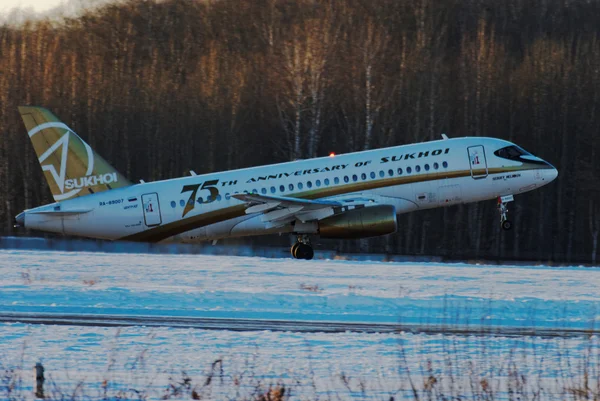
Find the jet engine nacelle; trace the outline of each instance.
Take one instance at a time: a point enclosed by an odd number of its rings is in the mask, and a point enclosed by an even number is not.
[[[322,238],[343,239],[347,239],[371,237],[385,235],[395,233],[397,229],[396,211],[394,206],[390,205],[377,205],[379,206],[366,207],[350,210],[340,214],[329,217],[319,221],[319,233]]]

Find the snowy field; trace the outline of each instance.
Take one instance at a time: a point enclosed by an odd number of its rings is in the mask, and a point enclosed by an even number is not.
[[[63,393],[102,397],[124,395],[136,400],[140,394],[153,398],[189,399],[192,391],[204,399],[248,399],[267,390],[269,385],[283,384],[295,399],[367,398],[372,399],[415,398],[415,390],[423,398],[428,393],[437,399],[493,393],[495,398],[510,399],[516,392],[524,399],[562,399],[585,390],[584,377],[597,374],[599,347],[597,338],[546,339],[534,337],[517,338],[399,334],[238,332],[139,327],[111,328],[1,324],[0,329],[0,370],[10,370],[24,381],[14,387],[24,399],[31,396],[31,367],[41,360],[52,382],[45,385]],[[597,324],[600,301],[600,270],[578,267],[561,268],[540,266],[535,267],[329,261],[308,261],[224,256],[81,253],[7,250],[0,251],[0,313],[68,313],[278,319],[286,320],[430,324],[453,326],[533,327],[591,329]],[[9,387],[4,374],[2,398]]]

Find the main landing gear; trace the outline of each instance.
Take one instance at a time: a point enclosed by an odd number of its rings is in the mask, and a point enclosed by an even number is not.
[[[497,206],[500,216],[500,221],[502,229],[507,231],[511,229],[513,225],[511,221],[507,218],[508,212],[507,203],[513,201],[514,197],[511,195],[506,195],[508,196],[498,197],[498,206]]]
[[[297,241],[291,248],[291,252],[292,256],[296,259],[302,259],[309,260],[313,259],[314,255],[314,251],[310,243],[309,237],[306,235],[298,235]]]

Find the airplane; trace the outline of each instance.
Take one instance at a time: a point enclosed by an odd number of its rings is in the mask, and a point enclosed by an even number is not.
[[[487,200],[497,199],[501,226],[505,231],[513,228],[508,216],[507,203],[514,200],[514,196],[546,185],[556,179],[558,171],[549,163],[508,141],[489,137],[448,138],[444,133],[439,140],[255,167],[197,175],[192,171],[190,176],[160,181],[133,183],[115,169],[72,130],[49,111],[40,107],[19,107],[20,113],[54,199],[54,203],[26,210],[16,216],[16,227],[107,240],[196,243],[237,237],[271,234],[292,234],[298,239],[291,248],[292,258],[312,260],[314,253],[309,237],[353,239],[393,234],[397,229],[397,215],[414,211]]]

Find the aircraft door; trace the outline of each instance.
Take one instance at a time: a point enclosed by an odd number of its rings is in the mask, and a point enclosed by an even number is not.
[[[142,200],[143,208],[144,212],[145,224],[148,227],[160,225],[162,222],[159,203],[158,197],[157,193],[150,193],[142,195]]]
[[[481,144],[476,146],[472,146],[467,148],[469,157],[471,174],[472,178],[476,179],[485,178],[488,174],[488,170],[484,147]]]

